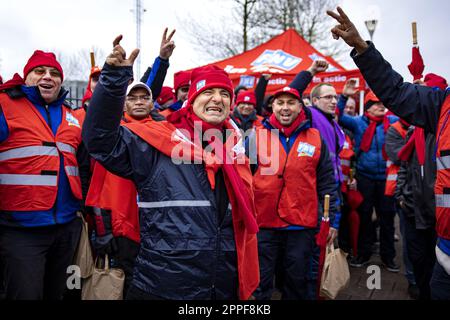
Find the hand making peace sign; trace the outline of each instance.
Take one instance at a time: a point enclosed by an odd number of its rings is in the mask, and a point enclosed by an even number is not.
[[[171,56],[175,48],[175,44],[173,40],[172,42],[171,40],[173,36],[176,31],[175,29],[170,33],[168,37],[167,36],[168,28],[165,28],[162,39],[160,47],[160,52],[159,57],[162,59],[168,60]]]
[[[333,36],[336,40],[340,37],[350,46],[355,48],[358,53],[359,54],[363,53],[368,47],[368,45],[361,37],[358,31],[354,25],[350,20],[343,10],[339,7],[337,7],[338,13],[328,10],[327,14],[337,20],[340,24],[334,27],[331,31]]]

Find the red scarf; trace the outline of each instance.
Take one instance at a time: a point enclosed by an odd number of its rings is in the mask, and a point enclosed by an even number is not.
[[[419,164],[423,166],[425,162],[425,140],[424,129],[416,127],[413,133],[408,141],[403,148],[399,151],[398,156],[401,161],[408,161],[415,147]]]
[[[212,189],[215,189],[215,175],[220,168],[222,168],[224,174],[231,185],[231,190],[228,194],[232,193],[235,197],[238,204],[241,210],[242,216],[246,228],[249,233],[257,233],[259,229],[257,224],[255,215],[252,211],[252,206],[247,195],[243,193],[246,188],[226,150],[225,145],[214,136],[214,145],[220,144],[222,148],[225,159],[221,159],[221,155],[217,154],[213,155],[219,160],[214,164],[205,164],[205,167]],[[191,135],[190,139],[194,139],[194,134],[199,134],[199,132],[195,132],[194,122],[201,122],[202,126],[202,132],[211,129],[219,129],[222,133],[222,129],[234,129],[231,124],[227,120],[221,124],[217,125],[210,124],[204,121],[194,114],[191,106],[187,106],[171,114],[167,117],[167,121],[172,123],[176,128],[187,130]],[[213,139],[209,141],[211,143]]]
[[[286,137],[290,137],[295,130],[299,127],[302,122],[306,120],[306,115],[303,109],[302,109],[297,117],[290,125],[286,126],[282,125],[276,118],[274,114],[271,115],[269,119],[269,123],[275,128],[281,131]]]
[[[3,90],[13,88],[17,86],[24,85],[25,85],[24,79],[22,79],[22,78],[19,74],[15,73],[12,79],[8,81],[1,85],[0,86],[0,90]]]
[[[364,132],[360,146],[360,150],[364,152],[368,152],[370,149],[372,143],[373,137],[376,131],[377,125],[383,122],[384,128],[384,132],[386,132],[389,127],[389,121],[388,117],[384,116],[380,117],[375,117],[371,115],[367,112],[365,112],[365,116],[369,119],[369,125],[365,132]],[[383,148],[383,157],[385,154],[384,149],[384,145]]]
[[[149,121],[152,121],[152,118],[149,116],[145,118],[139,120],[132,117],[128,114],[125,111],[123,114],[122,121],[125,123],[135,123],[133,122],[145,123]]]

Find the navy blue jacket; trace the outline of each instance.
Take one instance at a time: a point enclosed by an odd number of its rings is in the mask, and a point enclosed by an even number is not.
[[[383,123],[379,123],[376,129],[376,133],[372,139],[372,143],[368,152],[361,152],[359,149],[363,136],[369,125],[369,119],[365,116],[349,116],[343,112],[347,99],[347,98],[341,95],[338,101],[339,115],[339,124],[345,128],[351,131],[354,135],[356,159],[357,174],[373,180],[386,180],[386,161],[383,157],[382,152],[383,145],[385,144],[385,135]],[[388,116],[388,117],[391,124],[399,120],[394,116]]]
[[[135,264],[132,285],[147,293],[166,299],[238,299],[238,287],[237,260],[232,222],[231,209],[229,205],[224,215],[220,215],[219,204],[209,183],[203,164],[185,164],[177,165],[169,158],[126,128],[120,125],[127,84],[132,75],[132,67],[119,68],[105,65],[88,110],[83,129],[83,139],[91,155],[108,170],[120,176],[133,180],[138,190],[141,238],[141,248]]]
[[[388,105],[390,110],[406,121],[414,125],[424,128],[426,131],[436,135],[436,139],[440,139],[436,131],[442,105],[449,94],[450,90],[435,90],[432,88],[404,82],[402,76],[392,69],[392,67],[375,48],[374,44],[369,41],[369,48],[363,53],[358,56],[356,50],[351,51],[351,56],[362,73],[367,83],[381,101],[386,105]],[[441,250],[450,256],[450,240],[440,238],[438,244]]]
[[[64,169],[64,163],[62,155],[60,155],[60,166],[58,182],[58,187],[56,200],[51,210],[40,211],[0,212],[0,225],[26,227],[39,227],[67,223],[76,218],[76,211],[80,209],[80,201],[73,196],[66,173]],[[25,86],[21,86],[7,91],[10,97],[26,97],[40,113],[45,121],[49,124],[54,135],[55,135],[62,121],[62,107],[71,108],[63,104],[68,91],[62,89],[56,101],[48,105],[48,112],[45,108],[46,104],[36,86],[29,87]],[[6,120],[1,110],[0,105],[0,144],[8,138],[9,134]],[[77,152],[77,159],[79,163],[80,177],[84,173],[89,171],[89,166],[86,152],[81,157],[79,152]]]

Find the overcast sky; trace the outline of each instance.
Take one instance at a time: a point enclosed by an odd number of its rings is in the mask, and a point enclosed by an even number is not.
[[[101,47],[106,53],[110,51],[112,41],[117,34],[124,34],[122,45],[129,51],[135,47],[135,24],[132,10],[135,4],[135,0],[79,0],[75,1],[59,0],[11,0],[2,2],[0,13],[0,74],[7,80],[16,72],[22,73],[24,64],[35,49],[52,50],[66,53],[85,48],[87,56],[91,46]],[[385,57],[408,81],[411,77],[406,66],[411,62],[411,21],[417,21],[420,48],[426,65],[425,73],[432,72],[442,75],[450,80],[450,41],[448,41],[450,0],[341,0],[342,6],[359,29],[364,38],[370,38],[363,22],[370,18],[377,18],[379,22],[374,37],[375,44]],[[222,21],[222,17],[231,16],[229,1],[185,0],[141,0],[146,11],[143,15],[141,50],[142,72],[158,55],[160,40],[164,27],[176,28],[177,32],[174,38],[177,47],[172,58],[166,85],[172,85],[172,76],[174,72],[208,63],[212,61],[196,52],[190,44],[180,22],[180,17],[191,18],[207,24],[213,20]],[[354,62],[345,55],[344,59],[339,61],[348,69],[355,69]],[[222,28],[226,31],[226,22]]]

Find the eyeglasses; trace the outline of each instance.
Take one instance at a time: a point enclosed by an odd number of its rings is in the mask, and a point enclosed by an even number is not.
[[[131,102],[135,102],[139,100],[143,100],[143,101],[147,102],[151,100],[151,96],[147,95],[143,96],[137,96],[129,95],[131,96],[127,96],[127,100]]]
[[[332,100],[333,98],[337,100],[338,98],[338,96],[336,95],[326,95],[328,96],[316,97],[319,99],[323,99],[321,98],[328,100]]]

